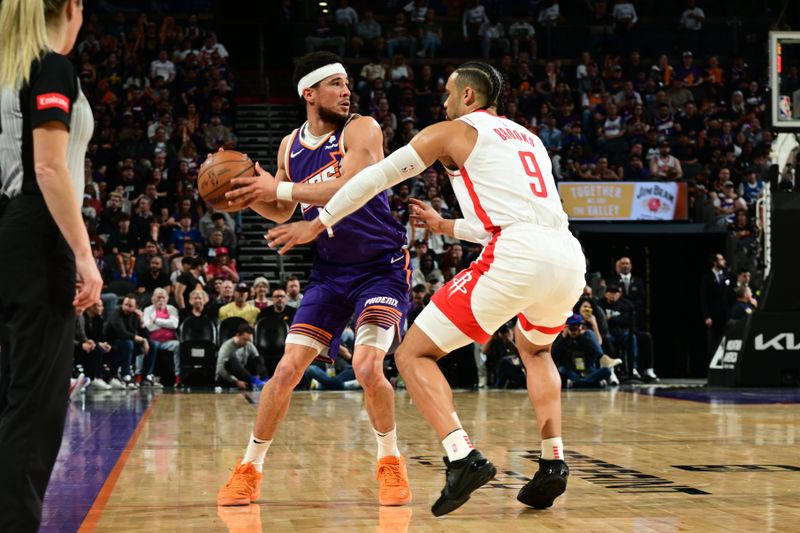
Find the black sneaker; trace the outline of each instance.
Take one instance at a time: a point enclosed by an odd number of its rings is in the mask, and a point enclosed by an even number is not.
[[[562,460],[551,460],[539,459],[539,469],[534,476],[519,492],[517,496],[518,501],[530,507],[541,509],[550,507],[556,498],[565,492],[569,473],[568,465]]]
[[[447,468],[446,475],[446,485],[442,490],[439,498],[433,505],[431,509],[434,516],[441,516],[447,514],[460,507],[470,498],[470,494],[495,477],[497,468],[476,450],[472,450],[465,458],[450,462],[446,456],[444,461]]]

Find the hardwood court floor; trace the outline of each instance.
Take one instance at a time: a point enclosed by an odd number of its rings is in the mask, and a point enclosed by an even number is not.
[[[294,394],[290,412],[267,456],[262,496],[257,506],[217,510],[214,496],[248,441],[255,409],[241,394],[161,394],[153,405],[105,503],[96,504],[91,515],[98,531],[362,531],[396,533],[424,531],[663,532],[800,531],[800,405],[742,405],[701,403],[623,391],[594,392],[570,391],[563,395],[566,446],[572,473],[567,493],[549,511],[526,510],[515,498],[517,491],[534,472],[539,441],[531,407],[524,392],[487,391],[455,393],[461,419],[477,447],[499,467],[498,477],[492,484],[476,492],[464,508],[437,520],[428,511],[443,484],[441,446],[403,391],[397,394],[397,417],[401,451],[407,456],[415,502],[404,508],[379,508],[375,475],[375,445],[360,393],[310,392]]]

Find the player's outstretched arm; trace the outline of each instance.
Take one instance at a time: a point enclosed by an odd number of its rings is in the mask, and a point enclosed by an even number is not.
[[[345,183],[320,212],[320,216],[316,220],[281,226],[269,231],[266,237],[271,247],[278,249],[283,255],[295,246],[312,240],[327,227],[329,228],[345,217],[357,210],[378,193],[407,179],[416,176],[442,156],[447,156],[450,140],[460,130],[460,126],[451,122],[432,125],[425,129],[412,139],[411,143],[397,150],[383,160],[364,169]],[[418,154],[417,147],[423,152],[425,156]]]

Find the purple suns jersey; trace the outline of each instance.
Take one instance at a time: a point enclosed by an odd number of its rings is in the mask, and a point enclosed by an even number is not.
[[[394,219],[389,208],[387,191],[384,191],[373,198],[361,208],[334,226],[332,236],[324,231],[316,240],[318,256],[317,261],[323,264],[346,265],[366,263],[380,256],[397,251],[406,244],[406,229]],[[284,158],[285,171],[293,183],[315,183],[340,178],[339,166],[346,150],[343,134],[346,123],[326,136],[317,144],[312,146],[301,141],[301,134],[307,126],[307,122],[293,131]],[[318,215],[318,207],[300,203],[304,220],[314,220]]]

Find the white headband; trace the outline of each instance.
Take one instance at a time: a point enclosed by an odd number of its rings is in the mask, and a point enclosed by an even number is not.
[[[298,95],[302,98],[304,89],[312,86],[330,76],[337,74],[348,75],[344,67],[341,63],[332,63],[319,68],[304,76],[297,84]]]

